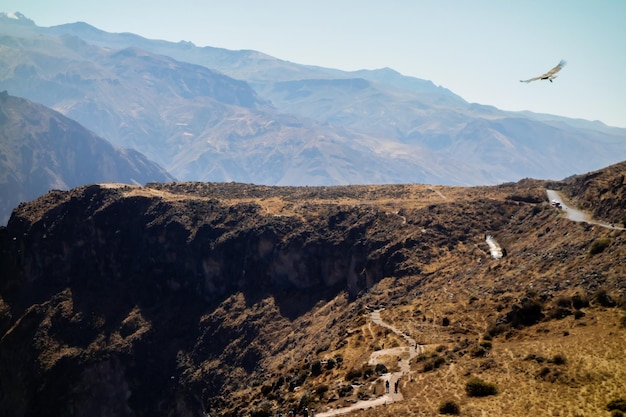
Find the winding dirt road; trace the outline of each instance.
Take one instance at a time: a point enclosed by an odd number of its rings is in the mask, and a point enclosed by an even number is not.
[[[584,212],[571,207],[565,204],[563,197],[555,190],[546,190],[548,198],[551,202],[556,201],[560,204],[565,215],[567,219],[577,222],[582,222],[610,229],[617,230],[626,230],[626,228],[617,226],[610,224],[602,222],[592,220],[590,215]]]
[[[404,376],[408,375],[410,371],[410,361],[420,353],[424,351],[424,347],[417,344],[415,340],[382,320],[380,315],[381,309],[371,311],[370,316],[373,323],[390,330],[394,333],[400,336],[407,342],[407,346],[384,349],[375,351],[370,355],[369,364],[372,365],[379,363],[378,359],[382,356],[398,356],[400,370],[397,372],[382,374],[380,378],[385,382],[389,382],[390,392],[373,399],[359,401],[350,406],[326,411],[314,414],[317,417],[329,417],[348,413],[352,411],[367,409],[403,400],[403,396],[399,389],[397,393],[394,392],[394,384]]]

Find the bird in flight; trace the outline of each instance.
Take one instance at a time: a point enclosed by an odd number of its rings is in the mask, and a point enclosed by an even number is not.
[[[557,65],[553,68],[547,72],[539,76],[525,80],[520,80],[520,82],[523,82],[528,83],[532,81],[541,80],[548,80],[553,83],[553,79],[557,77],[556,73],[558,72],[565,66],[566,62],[565,60],[561,60],[558,65]]]

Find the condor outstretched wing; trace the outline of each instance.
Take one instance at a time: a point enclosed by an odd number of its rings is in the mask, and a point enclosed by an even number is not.
[[[520,80],[520,82],[524,82],[528,83],[532,81],[548,79],[551,83],[553,79],[557,77],[556,73],[560,71],[566,64],[566,60],[561,60],[558,65],[553,68],[547,72],[539,76],[526,80]]]

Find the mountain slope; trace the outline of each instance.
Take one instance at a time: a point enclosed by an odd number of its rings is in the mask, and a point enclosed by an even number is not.
[[[132,45],[218,70],[233,77],[248,81],[261,97],[269,101],[281,111],[380,137],[387,141],[391,139],[432,152],[450,165],[459,161],[473,167],[474,172],[489,172],[490,184],[527,177],[558,179],[596,169],[626,159],[626,129],[610,128],[600,123],[568,119],[556,116],[506,112],[490,107],[468,103],[448,90],[429,81],[404,76],[388,68],[348,72],[312,66],[301,66],[252,51],[229,51],[211,47],[199,48],[189,43],[171,43],[146,39],[133,34],[109,34],[84,24],[69,24],[47,29],[54,33],[67,33],[82,37],[90,42],[111,47],[127,47]],[[466,184],[484,184],[479,175],[475,178],[468,177]],[[455,183],[443,179],[443,183]]]
[[[271,415],[292,410],[341,408],[359,399],[378,398],[384,390],[380,373],[397,370],[398,355],[380,356],[374,365],[367,363],[372,353],[386,347],[409,348],[403,338],[373,323],[367,308],[385,306],[382,318],[423,345],[410,366],[411,374],[399,379],[403,400],[358,415],[438,415],[439,404],[452,399],[466,415],[531,415],[569,411],[601,416],[609,402],[623,394],[625,328],[619,326],[625,313],[616,307],[626,287],[623,279],[624,233],[569,221],[546,201],[545,182],[527,180],[495,187],[433,187],[417,185],[322,187],[266,187],[241,184],[185,183],[80,187],[66,192],[55,191],[17,208],[0,238],[0,415],[175,415],[205,416]],[[497,384],[498,394],[481,399],[466,394],[464,386],[472,376]],[[492,235],[507,254],[501,260],[492,259],[484,234]]]
[[[246,84],[200,66],[188,64],[132,48],[119,51],[100,48],[85,43],[74,37],[48,37],[39,35],[4,39],[7,70],[0,86],[28,97],[33,97],[73,118],[117,145],[131,146],[161,164],[178,178],[207,181],[232,181],[293,185],[304,184],[329,184],[405,182],[436,182],[443,177],[454,183],[461,183],[473,168],[457,160],[454,168],[441,165],[436,157],[420,147],[406,146],[395,141],[280,113],[263,101]],[[492,181],[488,175],[478,174],[482,182]]]
[[[527,177],[558,179],[591,170],[626,159],[626,130],[550,116],[506,112],[490,107],[468,103],[451,92],[428,81],[403,76],[390,69],[349,72],[295,64],[252,51],[235,51],[145,39],[133,34],[109,34],[83,23],[41,28],[29,21],[9,22],[0,28],[6,34],[2,54],[7,58],[0,87],[41,102],[73,118],[116,144],[135,148],[167,168],[176,177],[185,180],[224,181],[301,185],[363,183],[384,183],[495,184]]]
[[[45,193],[51,189],[67,189],[86,184],[101,182],[119,182],[137,184],[156,181],[169,181],[174,179],[162,169],[134,150],[115,148],[109,143],[71,120],[54,111],[24,99],[11,96],[4,92],[0,96],[0,210],[0,219],[2,224],[6,224],[12,209],[21,202],[31,200]]]

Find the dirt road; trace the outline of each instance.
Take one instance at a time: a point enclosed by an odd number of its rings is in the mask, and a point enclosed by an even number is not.
[[[551,202],[555,201],[560,204],[565,215],[567,219],[577,222],[583,222],[594,225],[615,230],[626,230],[626,228],[617,226],[610,224],[602,222],[592,220],[589,214],[566,205],[563,198],[557,191],[553,190],[546,190],[548,198]]]
[[[329,417],[348,413],[353,411],[371,408],[403,400],[403,396],[400,389],[396,393],[394,388],[396,383],[403,377],[409,374],[410,370],[410,361],[421,352],[424,350],[423,346],[417,344],[415,340],[382,320],[380,314],[381,310],[375,310],[370,313],[370,317],[373,323],[390,330],[403,338],[406,342],[407,346],[383,349],[372,352],[369,361],[370,366],[379,363],[378,359],[382,356],[397,356],[399,359],[399,366],[400,370],[398,372],[382,374],[380,378],[386,382],[389,382],[389,392],[374,399],[360,401],[350,406],[327,411],[315,414],[316,417]]]

